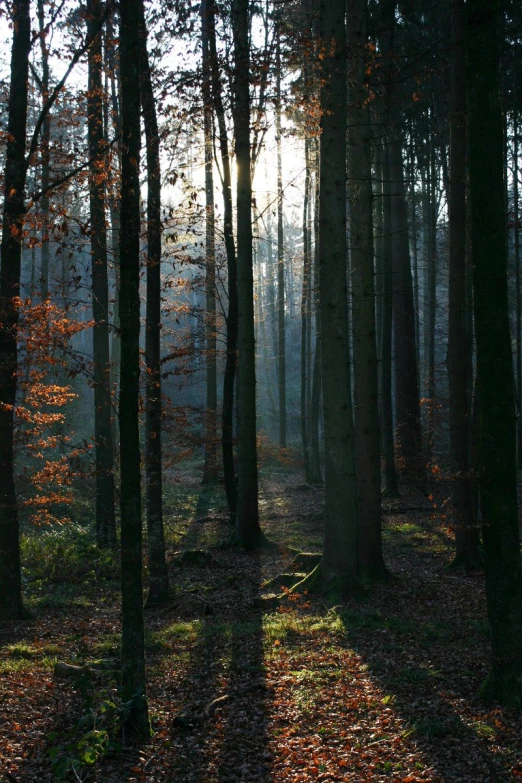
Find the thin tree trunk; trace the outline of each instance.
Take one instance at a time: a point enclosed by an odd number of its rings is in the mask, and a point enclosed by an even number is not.
[[[313,290],[315,325],[315,346],[312,373],[312,381],[310,405],[310,484],[322,484],[319,431],[321,411],[321,357],[319,279],[320,268],[319,253],[319,215],[320,193],[319,158],[319,143],[316,139],[315,193],[314,204],[314,256],[313,267],[314,279]]]
[[[450,169],[449,176],[449,310],[448,333],[448,370],[450,418],[450,443],[453,472],[452,493],[456,551],[453,566],[476,567],[480,560],[478,529],[474,527],[473,510],[469,471],[470,432],[469,425],[471,418],[469,379],[470,373],[464,370],[472,360],[466,327],[466,102],[465,77],[465,0],[453,0],[452,13],[451,121]]]
[[[425,272],[425,292],[424,299],[425,311],[424,322],[425,326],[424,335],[424,354],[426,377],[426,388],[427,422],[425,444],[425,459],[428,464],[431,460],[434,446],[435,392],[435,334],[436,312],[436,190],[433,131],[430,126],[426,157],[427,167],[427,197],[425,202],[427,234],[428,241],[427,248],[427,260]],[[430,125],[433,121],[432,111],[430,115]]]
[[[415,178],[415,151],[413,141],[413,132],[410,125],[410,144],[409,169],[410,196],[411,204],[411,237],[413,257],[412,262],[413,286],[413,293],[415,320],[416,348],[417,368],[420,369],[420,328],[419,305],[419,276],[417,222]]]
[[[216,44],[215,19],[215,0],[208,0],[208,34],[210,61],[212,76],[212,91],[214,107],[218,123],[219,141],[223,175],[224,235],[227,259],[228,289],[228,313],[226,319],[226,361],[224,373],[222,413],[222,444],[225,490],[231,518],[235,520],[237,499],[237,486],[234,462],[233,437],[234,393],[237,359],[238,321],[238,302],[236,253],[233,232],[232,185],[228,139],[224,107],[223,103]]]
[[[396,129],[389,148],[390,177],[393,189],[391,225],[392,232],[393,306],[393,329],[395,364],[396,434],[399,451],[404,474],[409,480],[424,487],[424,475],[422,457],[419,400],[418,373],[417,369],[415,324],[413,304],[413,291],[409,249],[407,208],[405,196],[401,133]]]
[[[392,333],[393,311],[393,279],[392,256],[392,204],[388,138],[386,139],[383,160],[383,241],[382,245],[384,273],[383,278],[382,333],[381,338],[382,354],[380,372],[382,431],[383,465],[383,494],[388,497],[396,497],[398,493],[398,486],[395,459],[392,395]]]
[[[281,100],[281,66],[280,43],[280,32],[278,28],[276,44],[276,89],[275,108],[277,163],[277,230],[278,252],[277,280],[278,352],[278,380],[279,402],[279,444],[281,448],[286,448],[286,345],[285,322],[285,273],[284,250],[283,209],[282,158]]]
[[[498,3],[487,0],[467,0],[467,31],[469,118],[469,157],[475,323],[477,354],[477,384],[480,432],[479,439],[479,476],[483,531],[486,595],[491,634],[492,652],[491,671],[482,691],[484,697],[497,700],[504,705],[520,706],[522,699],[522,573],[517,508],[515,420],[515,390],[508,311],[506,222],[503,173],[503,128],[499,86],[498,31],[500,16]]]
[[[252,248],[252,222],[251,211],[252,195],[250,157],[250,97],[249,0],[234,0],[232,10],[235,64],[234,73],[234,131],[237,168],[237,281],[238,303],[238,351],[239,355],[238,376],[238,401],[239,417],[238,440],[238,486],[235,530],[238,541],[244,548],[251,549],[260,545],[262,536],[259,524],[256,430],[256,396]]]
[[[350,205],[350,246],[353,325],[355,455],[357,465],[359,568],[370,577],[382,576],[386,571],[382,554],[381,517],[380,446],[378,380],[375,320],[375,294],[373,236],[373,204],[371,162],[372,129],[366,84],[367,54],[367,0],[349,0],[347,19],[347,43],[350,54],[350,65],[348,104],[348,189]]]
[[[111,337],[111,390],[117,395],[119,383],[120,341],[119,297],[120,293],[120,248],[119,244],[120,232],[120,215],[117,191],[121,165],[120,155],[117,155],[118,170],[114,174],[114,169],[110,169],[109,190],[109,208],[111,227],[111,240],[112,258],[114,270],[114,295]],[[106,27],[106,50],[107,62],[110,72],[110,95],[111,117],[115,135],[119,135],[121,131],[121,121],[117,85],[119,77],[119,60],[116,53],[113,39],[114,35],[111,15],[108,15]],[[118,427],[114,426],[114,444],[118,443]]]
[[[515,324],[516,358],[516,384],[518,401],[517,422],[517,460],[518,468],[522,470],[522,350],[521,335],[522,322],[520,257],[520,237],[519,224],[520,220],[519,197],[519,184],[518,180],[519,174],[518,160],[519,148],[519,135],[518,113],[515,108],[513,123],[513,197],[514,242],[516,299]]]
[[[204,0],[200,8],[202,27],[203,76],[202,82],[205,162],[205,193],[206,215],[205,244],[206,253],[205,274],[206,307],[205,322],[206,344],[206,405],[205,428],[205,455],[203,483],[214,483],[218,477],[217,454],[217,373],[216,310],[216,270],[215,247],[215,221],[213,167],[213,142],[211,77],[208,34],[208,3]]]
[[[303,273],[301,307],[301,339],[300,376],[300,413],[301,435],[305,473],[305,481],[310,482],[309,415],[308,378],[310,367],[308,362],[309,354],[309,334],[311,326],[309,322],[309,308],[311,265],[311,246],[310,229],[308,220],[311,185],[309,138],[305,139],[305,187],[303,205]]]
[[[91,162],[89,168],[89,186],[91,229],[90,235],[92,275],[93,351],[95,454],[96,506],[96,540],[100,547],[116,546],[114,471],[114,454],[111,417],[109,327],[107,248],[105,209],[106,186],[105,175],[106,158],[105,153],[106,141],[103,134],[103,111],[102,52],[101,35],[95,35],[100,26],[102,8],[100,0],[89,0],[87,8],[87,20],[88,34],[94,38],[88,52],[88,90],[87,99],[89,154]]]
[[[161,332],[161,237],[162,233],[161,214],[161,185],[160,144],[156,111],[147,47],[147,35],[143,3],[140,3],[140,92],[146,140],[147,174],[147,286],[145,352],[146,366],[146,406],[145,445],[146,503],[149,565],[149,588],[147,605],[166,603],[169,598],[169,583],[165,552],[162,492],[162,459]]]
[[[122,700],[125,705],[124,725],[128,733],[145,740],[150,734],[146,688],[142,575],[142,538],[139,416],[139,338],[140,326],[139,271],[140,205],[139,171],[140,149],[140,105],[139,78],[140,0],[126,0],[120,7],[121,114],[122,118],[122,163],[120,240],[121,258],[121,356],[119,418],[120,422],[121,518],[122,663]]]
[[[5,152],[4,196],[2,223],[0,289],[0,566],[0,620],[22,619],[25,615],[21,593],[21,574],[18,508],[14,472],[14,448],[15,412],[18,366],[17,342],[23,226],[25,210],[24,198],[27,170],[25,157],[26,139],[30,37],[30,0],[20,0],[13,6],[13,28],[7,137]]]
[[[325,524],[324,545],[321,566],[323,578],[346,590],[356,582],[358,574],[357,528],[357,493],[355,475],[351,389],[346,262],[347,258],[346,233],[346,63],[345,0],[320,0],[321,40],[324,55],[321,64],[320,208],[320,286],[321,350],[326,470],[325,475]]]
[[[49,234],[49,213],[50,199],[47,191],[50,181],[50,145],[51,123],[51,113],[48,112],[42,125],[41,150],[42,169],[41,174],[41,189],[44,194],[40,204],[43,221],[41,254],[40,292],[42,301],[49,296],[49,261],[50,257]],[[47,102],[49,95],[49,54],[47,44],[47,37],[45,33],[45,13],[43,0],[38,0],[37,7],[40,37],[40,46],[42,62],[42,68],[41,91],[43,103]]]

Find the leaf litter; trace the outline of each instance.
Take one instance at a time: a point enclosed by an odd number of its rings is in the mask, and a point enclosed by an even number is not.
[[[215,546],[230,534],[223,507],[194,516],[172,540],[172,550],[211,546],[212,560],[184,565],[170,552],[172,604],[146,612],[149,703],[154,734],[150,742],[138,749],[119,737],[82,759],[73,755],[85,734],[86,696],[82,683],[54,679],[53,668],[57,659],[79,664],[118,655],[120,616],[117,583],[108,580],[76,586],[87,600],[39,607],[34,622],[5,624],[0,630],[0,774],[12,783],[76,780],[97,783],[310,783],[316,781],[431,783],[505,783],[522,779],[522,736],[519,711],[485,707],[476,694],[488,668],[489,645],[482,576],[445,571],[452,554],[447,515],[424,512],[416,497],[402,497],[400,507],[388,506],[384,518],[385,560],[395,578],[365,588],[362,594],[344,601],[337,596],[287,594],[278,607],[265,613],[253,606],[266,581],[291,568],[289,545],[307,551],[320,551],[323,492],[307,492],[303,514],[304,491],[295,475],[277,475],[264,478],[261,507],[263,529],[281,548],[253,555]],[[100,703],[117,704],[117,680],[96,676],[89,686]],[[192,493],[198,493],[197,478],[184,478]],[[66,759],[61,768],[52,763],[56,757]],[[99,729],[108,724],[98,711]]]

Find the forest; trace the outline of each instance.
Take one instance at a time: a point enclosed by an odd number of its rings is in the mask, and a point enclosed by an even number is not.
[[[0,4],[0,711],[0,783],[309,783],[313,781],[421,783],[512,783],[522,778],[522,571],[519,509],[522,498],[522,312],[520,188],[522,184],[522,8],[516,0],[6,0]]]

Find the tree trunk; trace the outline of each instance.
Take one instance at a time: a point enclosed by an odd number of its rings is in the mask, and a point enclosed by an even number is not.
[[[50,151],[51,117],[50,111],[46,116],[42,126],[41,149],[42,170],[41,175],[41,189],[44,194],[41,199],[42,225],[40,288],[42,302],[49,296],[49,258],[50,254],[49,239],[49,207],[50,203],[48,189],[50,181]],[[45,32],[45,13],[43,0],[38,0],[37,9],[39,25],[42,66],[41,90],[43,105],[47,102],[49,95],[49,54]]]
[[[277,162],[277,229],[278,251],[277,280],[278,349],[278,380],[279,402],[279,444],[281,448],[286,448],[286,350],[285,319],[285,273],[284,250],[283,209],[282,157],[281,103],[281,67],[280,44],[280,32],[278,28],[276,44],[276,88],[275,107]]]
[[[392,257],[392,185],[390,176],[389,153],[388,139],[386,139],[383,160],[383,237],[382,250],[383,256],[382,311],[381,358],[380,377],[383,463],[383,494],[387,497],[398,497],[398,486],[395,459],[392,395],[392,334],[393,312],[393,280]]]
[[[503,128],[499,86],[498,31],[500,13],[498,3],[487,0],[467,0],[467,41],[468,61],[470,201],[471,205],[474,297],[477,357],[477,384],[479,415],[479,477],[483,530],[486,594],[492,645],[491,672],[483,688],[483,695],[502,704],[520,706],[522,699],[522,574],[517,509],[515,422],[515,394],[508,310],[506,224],[503,173]]]
[[[30,0],[20,0],[13,6],[13,25],[7,139],[5,151],[4,198],[2,226],[0,288],[0,482],[0,620],[17,620],[25,616],[21,593],[21,575],[18,508],[14,474],[14,445],[15,411],[18,366],[17,343],[23,222],[25,210],[24,199],[27,169],[25,157],[26,139],[29,55],[30,49]]]
[[[348,0],[347,41],[351,67],[349,76],[348,113],[348,189],[350,204],[350,248],[353,325],[355,455],[357,465],[359,568],[370,577],[379,577],[386,571],[382,555],[379,406],[375,318],[375,295],[373,237],[373,202],[371,168],[371,152],[372,132],[366,83],[367,53],[367,0]]]
[[[140,3],[140,92],[146,140],[147,174],[147,286],[145,352],[146,366],[146,412],[145,441],[146,503],[149,565],[149,589],[147,604],[152,605],[168,602],[169,596],[169,583],[165,552],[162,493],[162,446],[161,349],[161,254],[162,250],[160,141],[147,47],[147,34],[143,3]]]
[[[215,483],[218,477],[217,454],[217,381],[216,298],[215,223],[213,165],[212,93],[208,33],[208,3],[203,0],[200,9],[202,25],[202,88],[205,162],[205,188],[206,218],[205,244],[206,252],[205,275],[206,308],[205,321],[206,343],[206,405],[205,428],[205,454],[203,483]]]
[[[225,488],[229,510],[233,521],[235,519],[237,499],[237,487],[234,461],[233,438],[234,394],[237,360],[238,310],[237,274],[236,253],[233,232],[232,183],[225,112],[223,103],[216,44],[215,19],[215,0],[208,0],[208,35],[212,84],[213,103],[218,123],[219,141],[223,175],[224,235],[227,259],[228,291],[228,313],[226,319],[226,361],[224,373],[222,415],[222,445]]]
[[[89,188],[91,227],[90,235],[92,275],[93,351],[95,455],[96,503],[96,539],[99,547],[116,546],[114,471],[114,454],[111,417],[109,326],[107,243],[105,209],[106,185],[106,141],[103,134],[103,110],[102,55],[101,35],[96,35],[101,23],[102,7],[100,0],[89,0],[87,8],[87,21],[88,35],[94,38],[88,52],[88,90],[87,97],[89,156]]]
[[[416,355],[415,319],[413,305],[413,290],[409,251],[408,220],[405,194],[401,134],[396,128],[389,146],[390,179],[393,187],[391,226],[392,237],[393,301],[393,333],[395,365],[396,437],[403,471],[408,480],[424,488],[424,475],[422,459],[418,377]]]
[[[308,483],[311,479],[310,465],[309,430],[309,408],[308,377],[310,373],[309,352],[310,333],[311,327],[309,312],[311,289],[310,283],[311,273],[311,242],[309,220],[309,207],[311,187],[310,156],[310,141],[308,136],[305,140],[305,187],[303,205],[303,273],[301,307],[301,338],[300,375],[300,412],[301,434],[305,473],[305,479]]]
[[[125,705],[124,725],[128,733],[145,740],[150,734],[146,689],[142,579],[142,537],[139,414],[139,339],[140,325],[139,270],[140,238],[140,194],[139,171],[140,149],[140,72],[138,59],[140,32],[140,0],[126,0],[120,7],[121,116],[122,120],[122,163],[120,241],[121,307],[120,311],[121,329],[120,401],[121,533],[122,643],[121,659],[122,667],[122,700]]]
[[[466,325],[466,103],[465,76],[465,0],[453,0],[452,17],[451,119],[451,131],[449,189],[449,310],[448,333],[448,370],[450,418],[450,443],[453,473],[452,490],[453,517],[456,548],[453,566],[476,567],[479,562],[479,542],[478,531],[474,526],[470,476],[469,454],[470,442],[469,425],[471,419],[469,379],[470,373],[464,370],[472,360],[472,348],[468,341]]]
[[[312,380],[310,406],[310,484],[322,484],[319,431],[321,410],[321,358],[319,283],[320,262],[319,257],[319,214],[320,192],[319,159],[319,143],[316,138],[315,192],[314,207],[314,258],[313,265],[314,279],[313,290],[315,325],[315,346],[312,373]]]
[[[325,446],[325,524],[324,545],[321,566],[323,579],[345,589],[353,587],[358,575],[357,528],[357,498],[355,476],[351,390],[346,263],[347,257],[346,234],[346,84],[347,80],[346,57],[345,0],[321,0],[320,13],[323,56],[321,64],[320,209],[320,324]]]
[[[262,538],[259,524],[256,431],[255,345],[254,325],[251,204],[252,200],[250,157],[250,81],[249,74],[250,62],[249,39],[249,0],[234,0],[232,9],[235,63],[234,76],[234,132],[237,169],[237,273],[238,301],[238,410],[239,416],[238,439],[238,487],[235,531],[237,539],[242,546],[250,550],[260,545]]]
[[[516,301],[515,320],[516,364],[516,383],[518,404],[517,419],[517,467],[522,470],[522,350],[521,333],[522,321],[520,258],[520,239],[519,224],[520,220],[519,197],[519,184],[518,180],[519,174],[518,160],[519,140],[519,130],[518,113],[515,108],[513,123],[514,128],[513,133],[513,201],[514,241]]]
[[[424,317],[424,347],[426,415],[425,460],[427,464],[431,462],[434,444],[435,421],[435,335],[436,313],[436,187],[433,128],[433,112],[429,113],[430,125],[428,136],[426,161],[427,187],[425,203],[425,223],[427,235],[427,256],[425,264]]]

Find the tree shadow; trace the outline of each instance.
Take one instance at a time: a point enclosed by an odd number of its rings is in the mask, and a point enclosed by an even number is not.
[[[406,597],[411,590],[398,580],[397,585],[386,584],[387,595],[382,602],[384,611],[361,611],[361,606],[354,603],[340,610],[345,629],[346,644],[361,657],[370,676],[382,693],[382,701],[400,717],[404,727],[403,737],[419,751],[438,780],[448,783],[460,783],[464,780],[507,782],[514,759],[502,751],[501,710],[494,717],[480,702],[477,695],[482,676],[486,671],[484,656],[485,639],[476,620],[464,619],[427,612],[424,621],[409,615]]]
[[[165,723],[171,747],[158,750],[174,778],[187,783],[200,783],[204,781],[237,781],[267,783],[271,780],[267,747],[267,696],[263,658],[263,618],[260,611],[252,608],[252,602],[259,593],[261,578],[260,555],[236,551],[218,550],[213,553],[212,565],[204,568],[197,566],[191,567],[191,579],[200,584],[204,579],[206,588],[222,587],[210,593],[210,613],[191,621],[176,620],[166,612],[156,618],[155,625],[158,631],[177,633],[176,647],[178,659],[173,658],[165,649],[158,649],[150,659],[151,689],[154,693],[153,708],[167,716]]]

